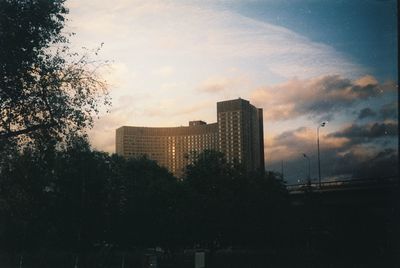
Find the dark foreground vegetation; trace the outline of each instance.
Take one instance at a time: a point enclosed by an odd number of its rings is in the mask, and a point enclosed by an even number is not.
[[[143,267],[146,256],[157,256],[159,267],[193,267],[193,250],[204,250],[209,267],[283,267],[295,265],[301,267],[311,265],[318,267],[352,267],[356,264],[365,267],[393,266],[396,262],[396,241],[397,233],[395,204],[382,207],[359,205],[335,207],[323,205],[315,193],[305,193],[300,205],[292,202],[279,175],[272,173],[245,173],[240,167],[227,164],[222,154],[212,151],[201,153],[194,164],[189,166],[182,180],[176,179],[165,169],[145,158],[130,159],[91,150],[85,139],[78,138],[63,149],[25,149],[21,151],[10,151],[2,158],[0,184],[0,247],[2,267],[15,267],[22,261],[25,267],[87,267],[121,267],[122,263],[127,267]]]

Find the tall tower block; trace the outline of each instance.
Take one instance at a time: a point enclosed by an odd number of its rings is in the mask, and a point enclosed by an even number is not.
[[[265,170],[264,160],[263,124],[263,110],[252,105],[247,100],[239,99],[217,102],[218,135],[219,141],[219,150],[225,154],[228,162],[233,162],[235,158],[238,162],[243,164],[248,171]]]

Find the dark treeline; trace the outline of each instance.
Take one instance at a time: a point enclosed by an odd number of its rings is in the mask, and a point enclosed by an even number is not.
[[[1,215],[0,232],[1,249],[11,257],[40,250],[70,252],[83,255],[105,245],[110,245],[121,250],[128,250],[136,248],[160,247],[165,249],[188,248],[200,247],[213,249],[234,246],[258,247],[278,243],[282,236],[279,232],[284,224],[289,204],[288,196],[282,181],[274,173],[260,174],[247,174],[241,167],[228,164],[222,154],[214,151],[204,151],[193,165],[188,166],[183,179],[177,179],[165,169],[147,158],[127,159],[118,156],[92,150],[84,138],[77,138],[63,149],[51,149],[55,146],[29,147],[22,149],[10,149],[1,156],[0,177],[0,211]]]
[[[52,145],[28,146],[23,149],[14,146],[2,151],[0,171],[0,251],[3,263],[18,263],[23,256],[42,256],[37,260],[30,260],[32,267],[51,267],[49,260],[60,254],[72,256],[77,259],[78,267],[99,267],[106,260],[92,256],[101,256],[105,250],[129,254],[149,248],[159,247],[172,254],[187,249],[203,248],[213,252],[230,249],[264,250],[262,255],[271,263],[274,257],[277,264],[306,262],[341,263],[345,260],[352,262],[376,265],[383,261],[391,264],[394,247],[393,241],[398,235],[390,205],[385,209],[360,205],[331,207],[322,204],[320,198],[311,192],[300,198],[301,205],[297,204],[290,197],[279,174],[269,173],[247,173],[239,166],[228,164],[221,153],[213,151],[204,151],[192,165],[188,166],[182,179],[177,179],[165,169],[147,158],[129,159],[93,150],[84,138],[76,138],[62,148]]]

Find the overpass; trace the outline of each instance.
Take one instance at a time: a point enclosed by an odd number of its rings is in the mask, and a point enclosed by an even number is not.
[[[320,192],[343,191],[352,190],[375,189],[390,188],[399,186],[400,179],[397,177],[389,177],[390,178],[354,179],[337,180],[327,181],[321,182],[321,186],[317,183],[313,182],[309,183],[289,184],[286,187],[290,194],[302,194],[306,192]]]
[[[400,205],[398,201],[400,200],[400,181],[398,177],[389,177],[391,178],[368,179],[355,179],[328,181],[322,182],[320,188],[318,183],[308,183],[287,185],[287,189],[290,195],[293,204],[298,205],[304,204],[305,199],[311,199],[323,205],[334,206],[368,206],[385,208],[389,209]]]

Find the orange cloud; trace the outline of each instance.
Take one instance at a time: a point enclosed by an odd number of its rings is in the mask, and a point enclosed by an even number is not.
[[[350,108],[354,104],[372,97],[378,97],[391,92],[395,92],[397,85],[391,82],[379,84],[374,77],[367,75],[355,81],[343,78],[337,75],[325,76],[308,79],[297,79],[295,78],[280,84],[259,88],[253,91],[250,96],[252,102],[258,106],[264,108],[266,120],[272,121],[287,120],[296,118],[302,116],[306,116],[312,118],[317,118],[331,115],[337,111]]]

